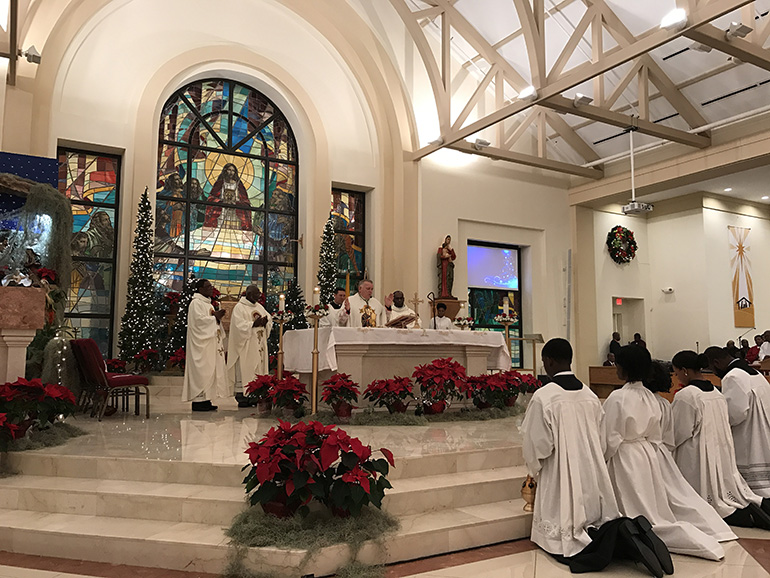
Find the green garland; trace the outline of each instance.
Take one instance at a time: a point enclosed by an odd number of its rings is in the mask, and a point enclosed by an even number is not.
[[[606,243],[610,256],[615,263],[622,264],[628,263],[635,257],[638,246],[635,240],[633,232],[624,227],[617,225],[610,230],[607,236]]]

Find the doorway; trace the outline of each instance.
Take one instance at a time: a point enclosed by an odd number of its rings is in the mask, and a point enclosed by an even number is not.
[[[621,337],[621,343],[625,345],[633,339],[633,334],[639,332],[644,340],[646,332],[644,309],[644,299],[615,296],[612,300],[613,331],[620,333]]]

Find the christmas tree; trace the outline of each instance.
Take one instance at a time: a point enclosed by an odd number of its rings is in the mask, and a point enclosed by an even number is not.
[[[186,282],[178,303],[178,309],[164,352],[164,358],[169,359],[180,348],[186,349],[187,326],[188,312],[189,305],[195,292],[193,286],[194,276],[190,274],[190,278]]]
[[[120,356],[123,360],[132,360],[135,354],[144,349],[158,349],[157,334],[159,322],[156,311],[156,298],[154,294],[153,263],[153,224],[152,207],[149,200],[147,187],[145,188],[139,203],[133,246],[133,252],[127,288],[127,301],[125,313],[122,318],[118,341]]]
[[[335,254],[335,237],[333,226],[332,216],[331,213],[324,227],[320,249],[319,266],[317,278],[320,289],[320,302],[324,305],[331,303],[336,283],[337,270]]]
[[[292,313],[293,317],[284,326],[285,330],[303,329],[310,328],[304,313],[306,305],[301,287],[300,288],[295,278],[288,283],[287,290],[285,294],[286,302],[286,310]]]

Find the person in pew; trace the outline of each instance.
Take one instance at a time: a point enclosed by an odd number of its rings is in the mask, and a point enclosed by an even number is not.
[[[226,310],[215,310],[211,304],[214,286],[206,279],[195,279],[193,287],[195,292],[189,306],[186,348],[186,359],[182,401],[192,401],[192,411],[215,411],[218,407],[211,404],[211,397],[226,397],[228,393],[223,340],[223,334],[220,324]]]
[[[770,528],[770,517],[761,507],[764,500],[752,491],[738,471],[733,444],[724,442],[731,440],[727,403],[722,393],[709,381],[704,379],[700,369],[708,365],[708,359],[692,351],[681,351],[672,358],[673,372],[684,388],[676,393],[672,407],[676,463],[685,478],[701,497],[706,500],[727,523],[734,526]]]
[[[754,337],[755,345],[749,348],[746,354],[745,360],[750,364],[752,364],[758,361],[759,357],[760,348],[763,342],[762,335],[755,335]]]
[[[556,338],[548,341],[542,349],[542,363],[551,381],[535,392],[528,406],[522,428],[524,457],[529,474],[539,480],[535,498],[531,540],[576,573],[603,570],[614,557],[629,557],[644,564],[653,576],[673,573],[673,564],[665,546],[652,530],[649,522],[641,516],[634,520],[620,516],[603,454],[602,406],[597,396],[580,382],[571,370],[572,348],[566,339]]]
[[[767,379],[743,360],[735,359],[724,349],[712,345],[704,351],[711,370],[722,379],[722,389],[728,408],[728,417],[732,432],[737,468],[753,492],[764,498],[770,498],[770,419],[770,384]]]
[[[645,386],[644,380],[650,380],[653,365],[647,349],[634,345],[622,347],[616,359],[617,377],[626,382],[624,386],[612,392],[604,403],[605,456],[617,503],[622,516],[645,516],[671,552],[696,556],[717,561],[724,557],[724,550],[715,537],[704,532],[688,519],[695,509],[711,510],[707,504],[692,490],[674,464],[672,458],[666,459],[664,441],[665,415],[657,395]],[[683,504],[679,503],[688,487],[695,499]],[[719,517],[715,517],[729,533],[729,529]],[[701,519],[692,518],[693,522],[701,523]]]
[[[762,335],[763,342],[760,347],[759,356],[759,361],[762,361],[767,358],[770,358],[770,330],[765,330]]]
[[[444,303],[438,303],[436,306],[436,316],[432,318],[429,325],[429,329],[448,330],[454,330],[454,324],[452,320],[445,315],[447,307]]]
[[[272,317],[259,302],[261,291],[257,285],[250,285],[233,309],[232,313],[228,343],[227,368],[228,383],[240,408],[252,406],[251,401],[244,396],[244,381],[246,385],[256,376],[269,374],[268,338],[272,329]]]
[[[604,361],[603,366],[607,366],[607,367],[611,366],[615,366],[615,354],[611,352],[607,354],[607,359]]]

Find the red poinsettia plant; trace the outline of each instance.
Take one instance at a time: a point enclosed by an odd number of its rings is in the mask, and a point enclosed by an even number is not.
[[[246,385],[245,390],[246,395],[251,399],[258,402],[271,401],[275,386],[278,381],[277,375],[271,374],[267,375],[260,375]]]
[[[242,469],[249,470],[243,482],[251,505],[261,504],[266,512],[282,517],[287,517],[298,511],[302,515],[308,515],[308,502],[315,500],[329,507],[336,516],[358,515],[363,507],[371,504],[380,509],[386,489],[392,488],[386,477],[390,466],[394,466],[393,455],[387,448],[380,448],[384,458],[372,459],[372,448],[333,425],[325,426],[315,421],[292,424],[279,420],[279,425],[270,429],[259,442],[250,442],[246,452],[250,462]]]
[[[133,356],[137,368],[141,373],[145,373],[151,370],[158,363],[159,357],[159,352],[155,349],[144,349]]]
[[[505,405],[505,401],[509,396],[509,390],[506,383],[500,376],[500,374],[484,374],[477,376],[469,376],[461,387],[461,391],[470,399],[477,408],[484,409],[494,407],[502,409]]]
[[[164,294],[163,298],[167,302],[169,306],[178,305],[182,295],[178,292],[171,291]]]
[[[126,371],[127,362],[116,358],[105,360],[106,370],[110,373],[125,373]]]
[[[423,405],[438,403],[446,405],[451,399],[462,399],[462,394],[460,390],[467,378],[465,368],[450,358],[439,358],[429,364],[416,366],[412,376],[420,386]]]
[[[57,274],[55,270],[43,267],[37,268],[37,274],[41,280],[44,280],[51,284],[56,284],[57,280]]]
[[[352,405],[356,403],[360,394],[357,384],[351,380],[350,375],[343,373],[336,373],[322,383],[323,387],[321,398],[324,402],[332,406],[342,403],[346,403]]]
[[[520,388],[521,392],[526,393],[533,393],[542,386],[542,382],[535,377],[534,375],[530,374],[520,374],[521,380],[521,384]]]
[[[217,288],[213,288],[211,300],[212,305],[215,310],[219,310],[220,304],[221,293]]]
[[[377,407],[386,407],[390,413],[403,413],[411,402],[415,400],[413,393],[413,385],[410,379],[406,377],[395,377],[397,378],[375,380],[369,384],[364,392],[364,398],[370,401]]]
[[[10,422],[6,413],[0,413],[0,451],[7,451],[8,445],[10,442],[17,438],[19,430],[18,426]]]
[[[67,388],[58,384],[45,384],[39,379],[28,380],[20,378],[16,381],[0,385],[0,414],[4,414],[7,425],[6,430],[14,430],[17,437],[23,436],[30,427],[45,428],[54,423],[58,416],[70,416],[76,411],[76,401],[73,393]]]
[[[186,353],[184,347],[180,347],[168,358],[168,365],[171,367],[179,367],[184,372],[186,361]]]
[[[284,376],[283,379],[276,379],[271,392],[271,403],[276,407],[290,409],[296,409],[308,401],[306,386],[295,377],[289,374]]]

